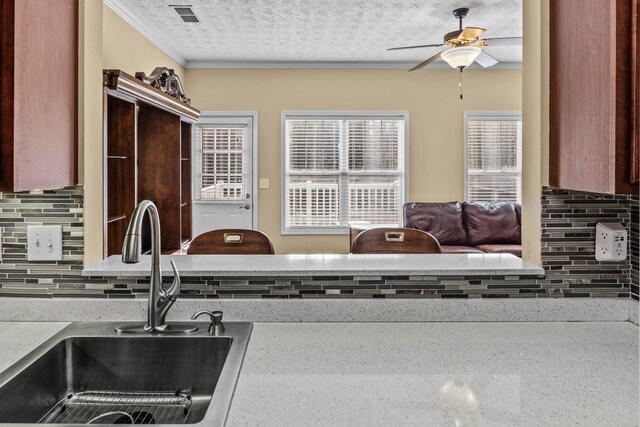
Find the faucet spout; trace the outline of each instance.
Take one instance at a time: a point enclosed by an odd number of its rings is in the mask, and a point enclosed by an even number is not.
[[[169,310],[178,297],[181,286],[179,273],[173,259],[171,263],[174,274],[173,282],[169,289],[165,290],[162,285],[162,278],[160,264],[161,241],[159,213],[154,203],[148,200],[144,200],[134,209],[124,240],[122,252],[122,263],[136,263],[140,260],[142,225],[147,212],[151,225],[151,264],[147,322],[143,329],[148,332],[190,332],[196,330],[197,326],[188,324],[182,325],[169,325],[164,321]],[[129,331],[129,328],[122,328],[121,332]]]

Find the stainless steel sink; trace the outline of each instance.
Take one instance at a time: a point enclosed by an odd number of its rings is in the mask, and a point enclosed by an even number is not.
[[[114,332],[114,326],[123,323],[73,323],[0,375],[0,425],[31,424],[79,425],[94,424],[160,424],[164,425],[193,424],[212,426],[223,426],[225,421],[252,327],[251,323],[227,322],[225,336],[209,336],[206,324],[201,324],[198,331],[187,335],[121,335]]]

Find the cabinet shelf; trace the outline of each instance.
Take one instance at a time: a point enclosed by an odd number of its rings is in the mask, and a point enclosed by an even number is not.
[[[114,215],[108,216],[107,223],[110,223],[122,220],[127,218],[127,215],[125,214],[121,214],[119,215]]]

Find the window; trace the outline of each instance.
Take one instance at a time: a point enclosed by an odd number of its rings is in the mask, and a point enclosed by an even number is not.
[[[465,200],[470,201],[486,202],[493,201],[502,201],[521,202],[522,188],[522,117],[520,112],[473,113],[469,112],[465,114]]]
[[[346,230],[350,224],[401,224],[401,215],[405,192],[405,151],[408,117],[408,113],[392,113],[282,112],[283,149],[283,233],[295,234],[340,233]]]
[[[195,126],[197,146],[199,154],[196,158],[199,173],[196,178],[195,199],[203,201],[243,201],[245,196],[247,182],[245,172],[247,168],[244,164],[245,154],[247,147],[247,124],[202,123]]]

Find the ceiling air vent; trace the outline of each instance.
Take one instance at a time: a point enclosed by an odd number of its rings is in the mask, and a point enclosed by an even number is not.
[[[169,7],[172,7],[182,19],[185,22],[190,23],[194,23],[199,22],[198,18],[195,15],[192,9],[191,10],[191,5],[169,5]]]

